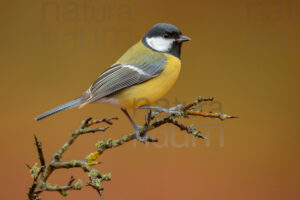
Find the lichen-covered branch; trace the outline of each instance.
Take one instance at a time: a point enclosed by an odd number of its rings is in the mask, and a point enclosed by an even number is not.
[[[118,139],[113,139],[101,140],[96,143],[97,149],[82,160],[61,161],[62,156],[80,135],[106,131],[107,127],[97,128],[91,128],[91,126],[96,124],[105,123],[108,125],[112,125],[112,121],[119,118],[114,117],[114,118],[93,119],[89,118],[83,121],[78,129],[72,133],[71,137],[67,141],[52,157],[48,165],[46,164],[42,148],[42,144],[35,136],[35,144],[37,148],[40,164],[40,169],[36,162],[32,167],[28,166],[31,174],[33,178],[33,182],[27,194],[29,200],[40,200],[39,194],[44,191],[54,191],[58,192],[64,196],[66,196],[68,191],[73,190],[79,190],[82,188],[83,184],[79,178],[74,185],[75,178],[72,176],[67,185],[63,186],[56,185],[52,186],[47,180],[54,170],[63,168],[67,169],[74,168],[81,168],[85,173],[87,171],[90,182],[86,184],[96,190],[102,200],[103,189],[101,186],[102,181],[111,181],[111,173],[102,174],[96,169],[93,166],[101,163],[97,160],[99,155],[103,154],[106,150],[118,147],[133,140],[136,140],[136,133],[126,134]],[[181,118],[186,118],[194,116],[199,117],[217,118],[223,120],[237,117],[219,113],[208,113],[202,112],[196,107],[202,102],[215,100],[212,98],[202,98],[200,97],[192,103],[185,106],[179,105],[173,108],[174,113],[163,116],[158,112],[153,112],[150,110],[146,116],[144,125],[139,130],[141,136],[142,136],[159,127],[165,124],[171,124],[177,127],[186,133],[199,138],[206,139],[206,137],[202,135],[200,131],[196,129],[193,125],[186,125],[178,121]],[[146,142],[157,142],[157,139],[148,137],[150,138]]]
[[[67,191],[72,190],[80,190],[82,186],[82,181],[78,180],[75,184],[72,183],[76,180],[72,177],[66,186],[61,186],[57,185],[51,186],[47,181],[52,172],[57,169],[66,168],[82,168],[84,171],[89,173],[95,169],[90,168],[86,160],[82,160],[60,161],[62,157],[64,152],[68,150],[68,149],[79,136],[85,134],[105,131],[109,127],[99,128],[91,128],[89,127],[95,124],[105,123],[112,126],[112,120],[116,120],[118,118],[105,118],[97,120],[92,120],[92,118],[87,118],[89,119],[83,121],[78,129],[72,133],[71,137],[68,140],[52,157],[52,158],[47,166],[42,152],[42,144],[35,135],[35,145],[36,145],[41,165],[41,168],[38,167],[36,162],[30,169],[33,179],[33,183],[30,187],[29,191],[27,194],[29,200],[40,200],[39,194],[44,191],[56,191],[60,193],[64,196],[67,196]],[[99,179],[103,179],[99,172],[95,177]],[[96,165],[95,161],[93,164]]]

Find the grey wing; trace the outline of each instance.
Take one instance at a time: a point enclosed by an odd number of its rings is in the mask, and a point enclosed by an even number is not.
[[[125,88],[144,82],[153,78],[159,75],[163,71],[165,60],[163,62],[157,63],[154,65],[147,65],[137,66],[129,64],[117,64],[112,66],[103,73],[92,85],[89,90],[90,95],[89,102],[93,102],[116,92]]]

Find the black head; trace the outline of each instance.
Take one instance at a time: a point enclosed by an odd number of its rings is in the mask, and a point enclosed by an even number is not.
[[[163,52],[171,54],[179,58],[180,58],[181,46],[183,42],[191,40],[190,39],[190,38],[186,36],[183,35],[179,29],[175,26],[170,24],[165,23],[161,23],[154,25],[144,36],[142,40],[142,41],[147,47],[159,52]]]

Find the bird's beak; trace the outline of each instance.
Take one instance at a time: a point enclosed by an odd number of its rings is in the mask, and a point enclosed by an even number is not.
[[[178,42],[182,42],[189,41],[192,39],[188,37],[189,36],[181,35],[177,40]]]

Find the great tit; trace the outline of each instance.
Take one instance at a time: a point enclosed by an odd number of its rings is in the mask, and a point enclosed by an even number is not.
[[[191,39],[183,35],[179,29],[173,25],[165,23],[158,23],[149,30],[138,43],[133,46],[114,64],[102,73],[96,81],[82,95],[75,99],[59,106],[36,117],[35,120],[40,120],[51,115],[77,106],[81,107],[87,104],[94,103],[107,103],[121,108],[135,128],[136,134],[136,138],[140,141],[148,140],[148,136],[140,136],[139,131],[139,127],[134,122],[126,110],[132,108],[143,108],[160,110],[158,107],[151,107],[151,105],[165,95],[174,84],[177,79],[180,72],[181,64],[180,56],[182,43]],[[166,108],[164,111],[168,111]]]

